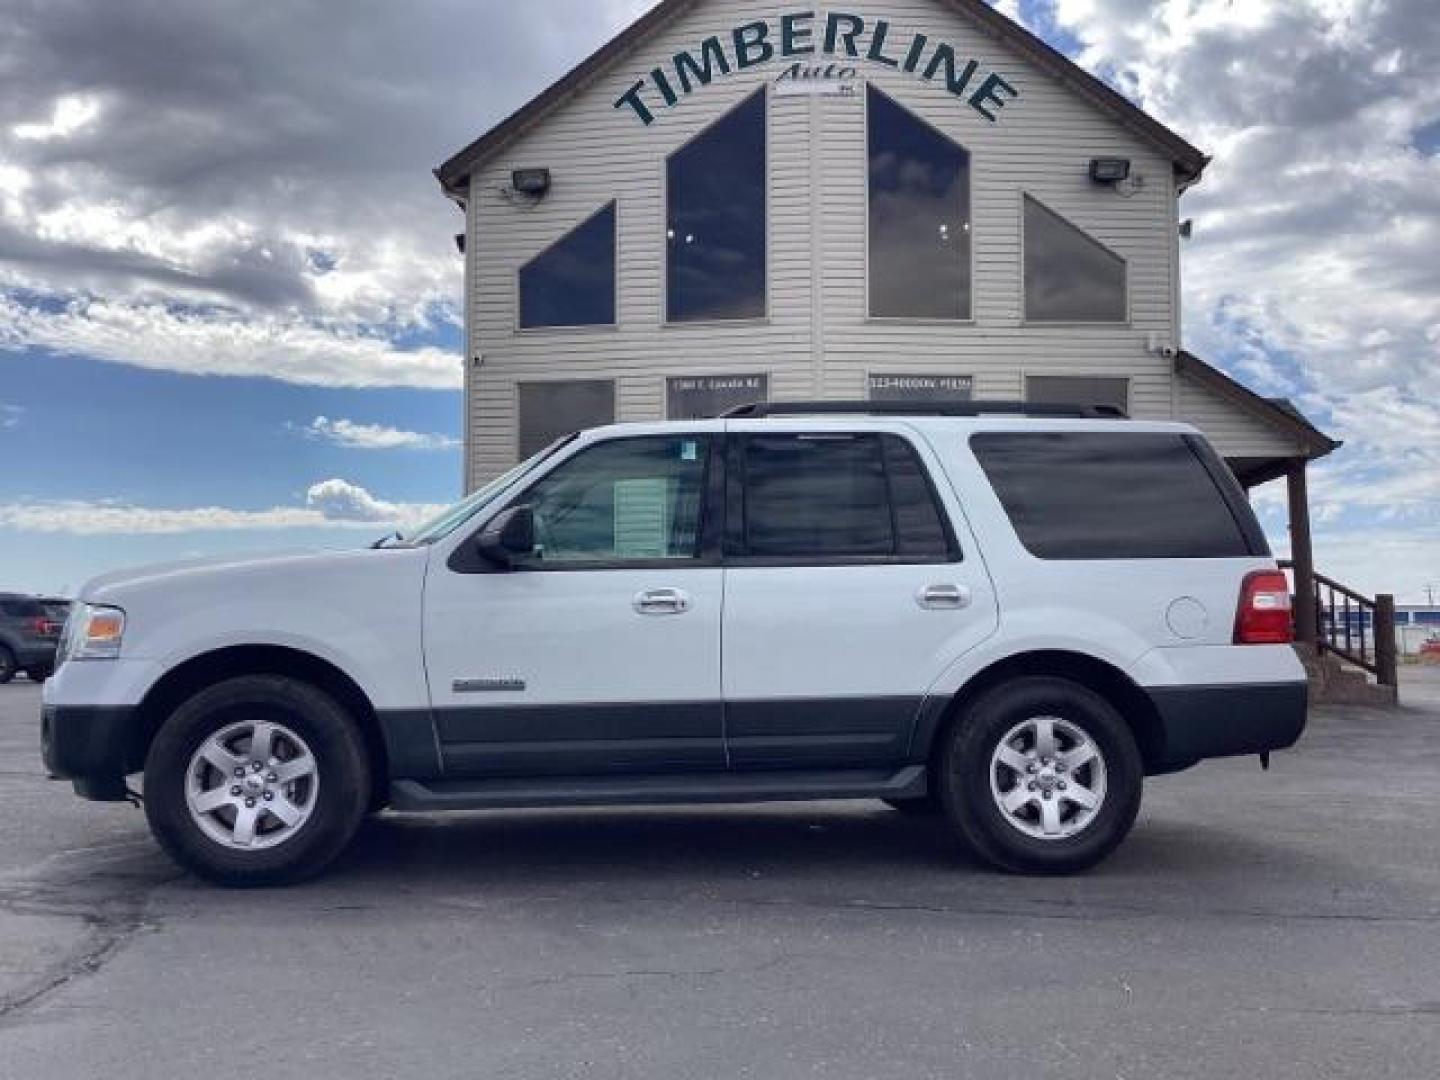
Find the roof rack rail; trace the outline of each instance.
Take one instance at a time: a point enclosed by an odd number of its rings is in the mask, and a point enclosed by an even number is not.
[[[786,416],[821,415],[855,415],[974,417],[999,415],[1046,419],[1099,419],[1124,420],[1129,418],[1125,410],[1111,404],[1047,403],[1008,401],[960,401],[938,402],[874,401],[781,401],[755,403],[736,407],[721,415],[725,419],[756,419]]]

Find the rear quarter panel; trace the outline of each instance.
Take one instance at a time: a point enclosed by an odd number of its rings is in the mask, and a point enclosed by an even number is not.
[[[1141,685],[1174,685],[1178,672],[1192,669],[1197,676],[1218,681],[1258,681],[1301,670],[1291,648],[1235,647],[1232,643],[1241,584],[1249,572],[1276,567],[1269,556],[1212,559],[1049,560],[1038,558],[1024,547],[985,472],[968,445],[975,428],[937,429],[927,431],[981,546],[993,580],[1000,613],[1000,633],[952,665],[932,688],[932,694],[954,694],[973,676],[998,661],[1027,652],[1057,650],[1093,656],[1125,672]],[[1192,664],[1182,654],[1197,657]]]

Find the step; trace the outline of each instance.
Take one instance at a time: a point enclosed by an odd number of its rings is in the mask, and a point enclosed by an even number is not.
[[[697,803],[732,803],[826,799],[889,798],[920,798],[926,793],[926,773],[924,765],[911,765],[895,770],[772,771],[760,773],[686,774],[595,777],[515,778],[491,778],[467,780],[395,780],[391,786],[391,806],[399,812],[422,812],[520,808]]]

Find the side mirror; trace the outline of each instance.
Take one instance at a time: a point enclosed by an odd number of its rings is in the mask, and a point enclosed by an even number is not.
[[[534,514],[531,506],[516,506],[505,511],[490,522],[480,534],[476,543],[479,552],[487,561],[508,569],[513,567],[518,558],[530,555],[536,546]]]

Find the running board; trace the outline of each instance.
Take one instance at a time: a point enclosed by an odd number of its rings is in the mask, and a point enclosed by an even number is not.
[[[577,778],[507,778],[432,781],[396,780],[391,783],[391,808],[400,812],[425,812],[525,808],[702,803],[732,803],[874,798],[899,799],[923,797],[926,793],[926,771],[924,765],[911,765],[894,772],[882,770],[851,770]]]

